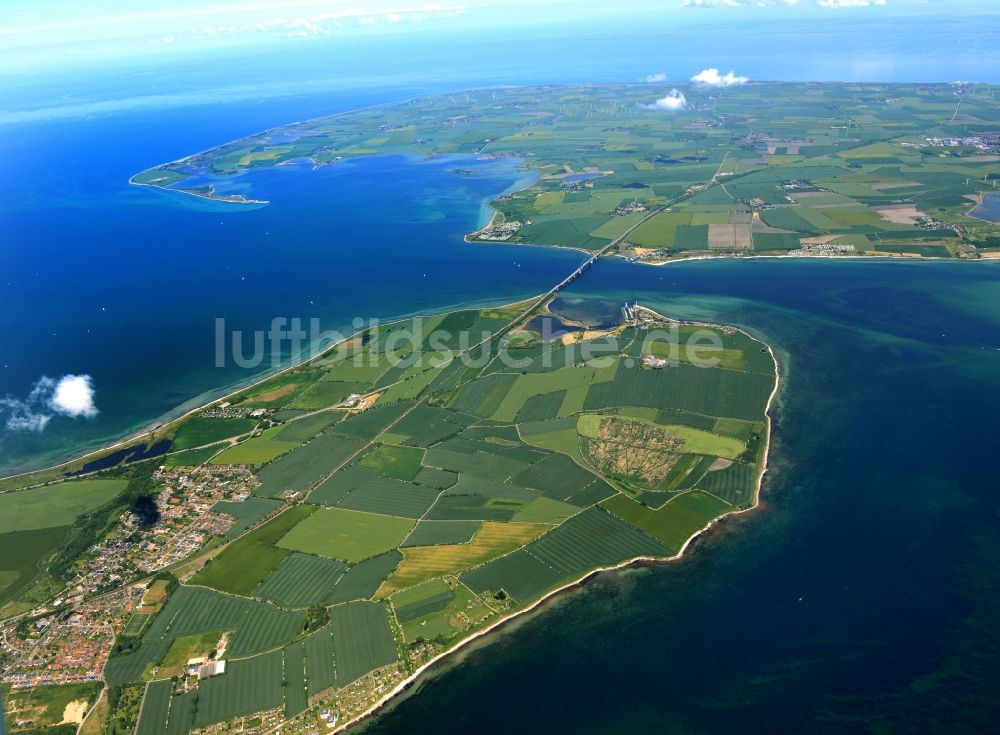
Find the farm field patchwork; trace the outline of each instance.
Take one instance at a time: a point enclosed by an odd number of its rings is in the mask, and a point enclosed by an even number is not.
[[[650,104],[658,91],[644,85],[513,88],[428,97],[395,107],[364,110],[287,126],[295,142],[273,142],[270,132],[247,137],[185,159],[184,164],[167,163],[136,175],[134,181],[183,190],[187,178],[204,174],[235,181],[247,170],[307,158],[320,165],[345,157],[411,152],[413,139],[423,140],[426,155],[481,154],[521,157],[539,174],[534,182],[491,203],[498,215],[471,239],[570,247],[594,251],[613,244],[613,254],[651,263],[688,256],[763,254],[974,257],[1000,249],[996,220],[987,213],[1000,145],[989,122],[998,116],[994,90],[990,85],[818,83],[754,83],[720,89],[678,84],[686,99],[685,109],[666,111]],[[253,405],[273,405],[309,393],[300,381],[290,379],[270,390],[257,389]],[[500,326],[473,310],[450,315],[444,326],[494,329]],[[382,368],[377,361],[363,373],[368,381]],[[341,367],[335,379],[350,380],[350,367]]]
[[[139,486],[169,515],[209,484],[212,500],[194,504],[206,542],[139,589],[102,675],[107,684],[136,698],[136,733],[181,734],[193,727],[258,728],[265,720],[313,718],[321,707],[345,715],[348,701],[371,701],[426,660],[448,651],[466,637],[595,570],[675,554],[688,538],[719,516],[751,505],[762,468],[767,403],[775,384],[774,364],[765,346],[737,331],[705,328],[717,338],[720,361],[705,368],[685,345],[675,361],[645,337],[669,325],[682,341],[697,330],[646,312],[641,320],[624,312],[606,317],[606,326],[551,336],[546,344],[533,331],[514,349],[505,337],[484,347],[487,359],[454,368],[461,355],[430,353],[436,366],[398,365],[383,352],[390,339],[369,339],[363,348],[379,367],[354,374],[354,366],[310,364],[255,387],[229,407],[171,429],[192,445],[247,426],[226,418],[251,411],[261,424],[210,457],[195,445],[178,453],[204,463],[150,473]],[[16,594],[42,558],[67,539],[68,525],[0,534],[19,559],[0,571],[0,594]],[[97,476],[15,493],[50,499],[77,487],[79,505],[55,519],[68,523],[134,487],[132,479]],[[488,332],[507,322],[478,313],[436,317],[416,327],[420,343],[433,341],[434,327],[449,323],[480,325]],[[309,396],[335,397],[348,387],[360,397],[356,405],[308,414]],[[224,671],[200,677],[192,671],[214,658],[226,662]],[[47,517],[40,504],[25,506],[21,520]],[[522,350],[520,368],[507,368],[505,355]],[[406,331],[405,325],[387,325],[386,334]],[[603,356],[580,359],[588,349]],[[408,387],[395,395],[389,385]]]

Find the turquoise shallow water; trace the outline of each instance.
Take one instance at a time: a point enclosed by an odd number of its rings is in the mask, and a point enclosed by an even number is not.
[[[524,733],[985,732],[1000,714],[1000,643],[995,626],[1000,614],[999,470],[990,438],[1000,403],[1000,268],[993,264],[781,261],[695,262],[656,269],[602,261],[569,294],[610,299],[634,298],[676,316],[744,325],[776,346],[784,365],[771,466],[759,512],[727,523],[696,544],[683,563],[605,575],[493,638],[423,682],[412,695],[361,729],[368,733],[466,733],[486,722],[499,722]]]

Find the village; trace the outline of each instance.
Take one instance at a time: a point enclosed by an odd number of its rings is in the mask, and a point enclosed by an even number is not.
[[[159,519],[151,528],[143,528],[130,511],[124,514],[113,531],[79,560],[63,595],[0,627],[0,681],[20,687],[98,680],[117,636],[124,630],[130,614],[141,602],[145,587],[130,584],[186,559],[202,549],[212,539],[226,533],[234,525],[235,517],[212,510],[220,501],[243,502],[259,481],[245,466],[209,465],[195,468],[159,467],[153,478],[162,487],[155,498]]]
[[[127,587],[68,607],[68,601],[56,600],[52,607],[38,611],[38,616],[5,625],[0,631],[0,652],[10,661],[5,665],[2,681],[15,687],[30,687],[86,681],[100,681],[103,668],[117,636],[122,632],[127,618],[142,598],[142,588]]]

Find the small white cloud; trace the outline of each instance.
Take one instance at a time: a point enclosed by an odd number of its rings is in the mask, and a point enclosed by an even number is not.
[[[691,78],[691,81],[709,86],[722,87],[736,86],[745,84],[750,80],[744,76],[737,76],[732,70],[723,76],[717,68],[709,68],[703,70]]]
[[[645,77],[645,82],[650,83],[661,83],[666,81],[667,77],[666,73],[662,72],[650,74]]]
[[[679,111],[685,109],[687,105],[687,101],[685,95],[675,88],[670,91],[667,95],[657,100],[652,104],[645,106],[649,109],[655,109],[673,111]]]
[[[98,412],[94,402],[94,391],[92,378],[88,375],[64,375],[56,384],[49,402],[50,407],[55,411],[61,414],[72,417],[94,417]]]
[[[44,376],[38,379],[25,400],[7,396],[0,399],[0,416],[6,414],[5,427],[12,431],[23,431],[42,432],[56,414],[74,418],[92,418],[98,414],[94,399],[95,392],[92,378],[88,375],[65,375],[57,380]]]

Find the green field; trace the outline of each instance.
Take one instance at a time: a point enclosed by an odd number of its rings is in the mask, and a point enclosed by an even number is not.
[[[249,595],[286,556],[287,550],[278,546],[278,542],[294,527],[311,516],[317,510],[315,506],[300,505],[290,508],[250,533],[233,542],[214,558],[193,578],[192,583],[235,594]]]
[[[751,504],[756,486],[757,474],[755,469],[741,463],[735,463],[726,468],[705,474],[697,484],[699,488],[737,507],[745,507]]]
[[[263,599],[269,600],[282,607],[289,608],[301,608],[323,603],[329,596],[337,583],[347,569],[346,565],[338,561],[297,553],[293,553],[288,555],[268,577],[255,589],[254,596]]]
[[[753,421],[761,417],[774,385],[774,376],[717,369],[706,369],[682,364],[670,369],[670,380],[664,380],[660,371],[624,366],[618,370],[613,380],[594,384],[589,390],[584,407],[588,410],[596,410],[619,406],[635,406],[662,409],[677,409],[721,417],[733,418]]]
[[[396,646],[389,623],[386,607],[382,603],[364,602],[354,602],[334,608],[331,613],[331,629],[336,661],[337,682],[342,686],[377,668],[393,663],[397,660]]]
[[[216,465],[233,464],[262,465],[296,448],[299,443],[277,439],[278,435],[285,427],[277,426],[264,431],[261,435],[247,439],[234,446],[227,448],[212,459],[211,463]]]
[[[306,685],[305,656],[304,646],[300,644],[294,644],[284,649],[284,683],[285,705],[284,714],[286,718],[294,717],[307,709],[308,705],[308,694]]]
[[[446,521],[424,520],[420,522],[400,545],[401,547],[416,546],[430,546],[442,544],[457,544],[469,542],[480,527],[480,521],[471,520]]]
[[[131,636],[133,637],[141,635],[147,623],[151,617],[151,613],[137,612],[130,616],[126,625],[122,632],[122,636]]]
[[[306,661],[307,694],[310,696],[334,686],[337,682],[333,641],[331,626],[328,625],[304,639],[302,646]]]
[[[441,578],[432,580],[395,594],[391,598],[392,605],[397,619],[401,624],[405,624],[423,616],[446,609],[455,597],[453,589]]]
[[[708,494],[696,490],[679,495],[658,510],[647,508],[632,500],[620,495],[605,501],[602,506],[616,516],[644,531],[661,542],[675,553],[680,550],[684,542],[713,519],[722,514],[735,510],[732,506]]]
[[[492,610],[478,597],[456,579],[452,577],[447,579],[436,579],[392,596],[394,611],[406,641],[433,640],[439,641],[451,639],[491,614]]]
[[[332,412],[321,412],[288,422],[277,435],[278,440],[304,442],[311,438],[342,418],[339,414]]]
[[[403,558],[401,553],[395,549],[378,556],[368,559],[350,567],[340,579],[326,601],[332,604],[372,598],[390,575],[398,566]]]
[[[367,454],[360,460],[360,464],[374,468],[385,477],[407,481],[412,480],[420,469],[424,451],[420,448],[388,444],[382,444]]]
[[[110,501],[126,487],[128,481],[120,479],[81,479],[28,490],[0,493],[0,535],[13,531],[26,531],[70,525],[80,516]]]
[[[334,406],[340,403],[351,394],[364,393],[367,387],[367,383],[350,383],[328,380],[324,380],[316,383],[299,394],[288,406],[294,408],[313,410]]]
[[[467,426],[474,422],[474,418],[440,408],[421,404],[414,409],[393,426],[389,432],[383,435],[382,439],[387,442],[401,443],[419,447],[427,447],[457,434]]]
[[[211,632],[173,638],[169,648],[158,666],[157,677],[180,676],[190,659],[198,657],[207,657],[215,648],[221,636],[218,631]]]
[[[136,652],[126,655],[112,655],[108,660],[103,673],[105,679],[111,686],[122,686],[132,682],[142,680],[146,673],[161,660],[166,653],[171,643],[169,639],[158,638],[145,640]]]
[[[171,701],[173,685],[170,680],[160,680],[151,683],[147,686],[143,700],[136,732],[139,735],[160,735],[165,732]]]
[[[237,536],[263,518],[276,511],[282,505],[280,501],[270,499],[251,496],[240,502],[221,501],[212,507],[213,512],[226,514],[235,517],[235,522],[226,535],[231,538]]]
[[[200,683],[197,712],[194,723],[197,728],[228,720],[238,715],[250,714],[265,709],[281,707],[284,703],[283,653],[280,649],[251,659],[228,662],[226,674],[207,679]]]
[[[424,515],[433,504],[440,493],[437,489],[382,477],[373,477],[366,480],[348,493],[339,501],[338,506],[344,508],[416,519]]]
[[[546,372],[528,373],[520,376],[506,393],[500,404],[491,416],[495,421],[514,421],[528,399],[558,391],[585,387],[608,382],[613,380],[618,369],[618,360],[608,360],[609,364],[603,367],[566,367]]]
[[[184,422],[174,436],[172,450],[182,450],[209,444],[247,433],[254,429],[258,422],[254,419],[244,418],[208,418],[197,416]]]
[[[304,491],[322,480],[363,446],[360,442],[343,438],[330,432],[326,432],[314,438],[306,444],[263,467],[258,473],[262,484],[253,493],[262,496],[275,496],[288,491]]]
[[[303,619],[302,613],[282,610],[262,602],[220,593],[200,587],[181,586],[175,592],[143,636],[143,641],[137,652],[113,659],[117,675],[130,674],[134,679],[150,664],[158,665],[162,662],[176,639],[207,634],[217,635],[227,631],[232,633],[226,657],[240,658],[265,651],[290,640],[299,632]]]
[[[27,531],[13,531],[0,535],[0,546],[3,550],[0,560],[0,606],[15,598],[38,574],[39,565],[59,548],[66,539],[69,532],[68,526]]]
[[[386,405],[377,405],[366,411],[346,418],[331,428],[330,433],[350,439],[364,441],[373,439],[391,424],[399,419],[407,411],[412,408],[412,402],[400,402]]]
[[[413,527],[415,522],[408,519],[335,508],[311,508],[317,511],[310,515],[281,537],[277,544],[282,548],[352,562],[358,562],[394,549],[403,541]]]
[[[164,465],[171,467],[196,466],[201,465],[221,450],[222,444],[213,446],[182,451],[175,454],[170,454],[165,457],[163,461]]]

